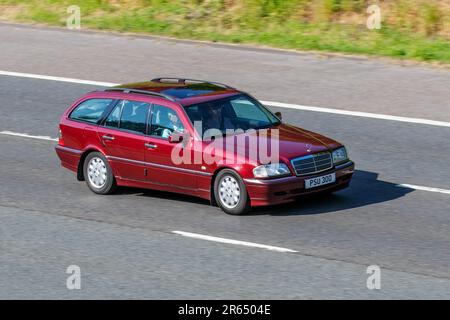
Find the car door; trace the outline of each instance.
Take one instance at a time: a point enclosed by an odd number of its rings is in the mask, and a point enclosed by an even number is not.
[[[105,148],[108,158],[112,164],[116,176],[125,179],[140,181],[146,181],[145,172],[146,167],[145,160],[145,150],[147,123],[150,110],[150,104],[144,102],[124,100],[120,100],[113,109],[98,130],[99,138]]]
[[[169,143],[169,136],[173,133],[187,134],[187,126],[175,109],[163,105],[153,104],[149,132],[146,145],[145,158],[149,168],[147,179],[149,182],[181,189],[197,189],[197,180],[198,170],[193,162],[181,163],[173,158],[172,151],[176,148],[180,148],[180,143]],[[185,135],[185,139],[184,143],[190,143],[189,135]]]

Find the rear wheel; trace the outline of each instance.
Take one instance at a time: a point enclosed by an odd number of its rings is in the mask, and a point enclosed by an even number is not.
[[[232,215],[242,215],[250,210],[250,202],[245,185],[242,179],[235,171],[228,169],[224,169],[216,177],[214,185],[214,193],[216,202],[221,208],[225,212]]]
[[[101,153],[97,152],[91,152],[86,158],[83,166],[84,174],[85,179],[88,186],[92,191],[98,194],[103,194],[103,195],[112,193],[116,187],[116,183],[110,166],[107,160]]]

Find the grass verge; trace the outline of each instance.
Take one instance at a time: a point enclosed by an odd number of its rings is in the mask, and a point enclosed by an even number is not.
[[[255,44],[281,48],[383,56],[424,61],[435,61],[446,64],[450,63],[450,1],[432,1],[410,0],[384,1],[381,6],[382,26],[381,30],[368,30],[366,26],[368,1],[356,0],[319,0],[313,1],[297,0],[104,0],[0,0],[0,18],[11,21],[44,23],[50,25],[65,26],[67,18],[71,15],[66,10],[71,5],[78,5],[81,10],[81,26],[96,29],[160,35],[182,38],[236,43]]]

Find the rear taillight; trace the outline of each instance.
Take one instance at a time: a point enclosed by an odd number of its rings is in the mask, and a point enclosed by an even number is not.
[[[62,131],[63,130],[59,129],[59,139],[58,144],[60,145],[64,145]]]

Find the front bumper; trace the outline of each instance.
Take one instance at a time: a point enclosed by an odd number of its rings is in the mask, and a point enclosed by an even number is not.
[[[263,206],[284,203],[294,201],[300,197],[306,195],[340,190],[348,187],[353,174],[355,165],[352,161],[337,166],[333,169],[313,175],[300,177],[296,176],[291,176],[282,178],[266,180],[256,179],[244,179],[249,197],[250,197],[252,206]],[[334,183],[311,189],[305,189],[305,185],[304,180],[329,174],[335,172],[336,174],[336,182]]]

